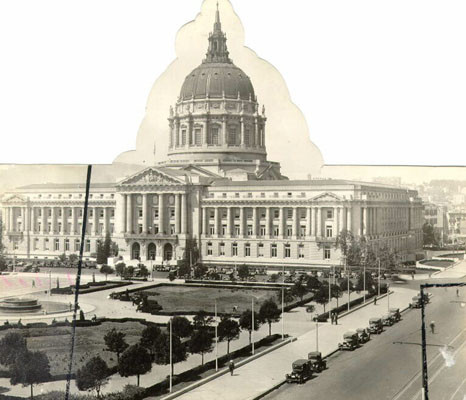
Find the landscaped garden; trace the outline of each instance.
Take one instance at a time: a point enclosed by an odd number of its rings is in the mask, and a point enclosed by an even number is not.
[[[448,260],[428,260],[424,261],[421,261],[420,264],[428,266],[432,266],[437,267],[446,268],[452,265],[455,262]]]
[[[275,289],[235,288],[200,286],[163,285],[142,291],[148,295],[148,300],[155,300],[161,306],[164,312],[180,312],[193,313],[202,310],[210,312],[214,312],[215,301],[217,304],[217,311],[220,313],[240,313],[251,308],[252,299],[254,299],[255,306],[258,310],[260,306],[265,300],[275,297],[280,296],[280,291]]]

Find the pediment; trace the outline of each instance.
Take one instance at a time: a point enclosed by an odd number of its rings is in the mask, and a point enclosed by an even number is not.
[[[328,202],[341,201],[342,199],[338,196],[333,193],[327,192],[325,193],[323,193],[311,199],[313,201],[324,202]]]
[[[3,200],[5,202],[10,202],[14,203],[21,202],[27,202],[27,198],[18,194],[7,195]]]
[[[194,174],[209,178],[220,178],[221,176],[212,172],[207,170],[207,169],[192,165],[188,165],[188,166],[182,168],[183,171],[187,171]]]
[[[153,167],[148,168],[120,181],[118,185],[159,185],[163,186],[168,185],[178,185],[186,183],[184,177],[176,177],[169,174],[157,168]]]

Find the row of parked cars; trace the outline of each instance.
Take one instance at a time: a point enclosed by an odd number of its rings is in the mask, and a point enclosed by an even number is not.
[[[387,314],[381,317],[369,318],[369,326],[366,328],[360,328],[355,331],[348,331],[343,336],[343,341],[337,345],[340,350],[348,350],[352,351],[369,341],[371,334],[379,334],[383,332],[385,326],[391,326],[401,320],[401,314],[399,308],[391,308]]]
[[[299,359],[293,362],[292,367],[291,373],[286,375],[286,382],[291,383],[297,383],[301,384],[311,378],[314,373],[319,373],[327,368],[326,361],[322,358],[322,354],[317,351],[308,353],[308,359]]]

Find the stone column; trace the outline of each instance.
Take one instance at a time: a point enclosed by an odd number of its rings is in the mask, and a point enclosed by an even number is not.
[[[285,221],[285,207],[280,207],[279,210],[279,235],[282,239],[285,235],[285,231],[284,229]]]
[[[316,236],[316,227],[317,215],[317,211],[316,207],[311,207],[310,211],[311,211],[312,218],[311,219],[311,236],[314,237]]]
[[[367,217],[367,207],[363,207],[361,208],[362,216],[362,220],[363,224],[362,229],[362,235],[367,235],[368,218]]]
[[[181,216],[182,222],[182,233],[187,235],[188,231],[188,194],[183,192],[182,197],[182,212]]]
[[[205,208],[202,208],[202,214],[203,220],[202,233],[207,236],[209,227],[208,228],[209,222],[209,210],[207,207],[203,207]]]
[[[143,193],[142,196],[142,232],[145,234],[147,234],[148,230],[148,217],[147,213],[148,205],[148,195],[147,193]]]
[[[347,219],[346,224],[346,228],[347,230],[352,231],[352,208],[350,207],[347,208],[347,213],[346,217]]]
[[[299,221],[298,209],[297,207],[293,207],[292,221],[292,225],[293,235],[291,235],[295,238],[299,237],[299,228],[298,228],[300,224],[298,223]]]
[[[230,237],[231,235],[232,229],[231,224],[231,220],[232,216],[231,207],[228,206],[227,209],[227,228],[226,237]]]
[[[240,119],[240,133],[241,147],[245,147],[246,146],[245,141],[245,134],[244,123],[244,119],[242,116]]]
[[[252,210],[252,234],[255,238],[257,235],[257,224],[258,226],[257,219],[257,207],[253,207]]]
[[[181,217],[181,194],[175,194],[175,233],[177,234],[181,233],[181,223],[180,225]],[[206,233],[205,230],[204,233]]]
[[[104,207],[104,230],[105,234],[106,234],[110,232],[109,223],[110,215],[109,217],[109,212],[110,208],[108,207]]]
[[[126,233],[131,234],[133,230],[133,223],[132,219],[133,219],[132,213],[133,215],[132,204],[132,194],[127,194],[126,197],[127,198],[126,205]]]
[[[258,123],[257,117],[255,117],[254,122],[254,130],[255,146],[258,147],[260,146],[259,134]]]
[[[270,217],[270,206],[266,206],[265,209],[266,209],[265,226],[265,233],[267,238],[269,238],[271,233],[270,232],[270,224],[271,226]]]
[[[23,230],[25,232],[29,232],[30,230],[30,222],[29,207],[24,207],[23,210],[23,225],[24,223]],[[1,231],[0,233],[1,235]]]
[[[306,228],[305,235],[307,236],[311,236],[312,234],[312,224],[311,226],[312,220],[312,208],[310,207],[306,207]]]
[[[117,219],[116,220],[117,222],[115,232],[118,233],[122,234],[126,233],[127,229],[126,228],[126,211],[127,195],[125,194],[117,194],[116,201],[116,215]]]
[[[97,237],[99,234],[99,208],[97,207],[93,207],[94,212],[93,217],[93,223],[94,233]]]
[[[75,207],[71,207],[71,213],[72,211],[71,220],[71,232],[69,233],[76,234],[77,224],[77,210]]]
[[[339,233],[341,228],[340,219],[341,211],[340,207],[334,207],[334,212],[335,228],[335,232],[333,232],[333,236],[335,237],[338,236]]]
[[[227,127],[226,121],[226,117],[224,116],[223,116],[222,121],[222,144],[223,146],[227,146],[228,144]]]
[[[46,207],[42,207],[41,210],[42,214],[42,219],[41,234],[45,234],[46,230],[47,221],[47,217],[46,212],[47,214],[47,209]],[[12,226],[9,228],[12,229]]]
[[[218,236],[219,235],[221,234],[220,227],[220,211],[219,207],[214,207],[214,224],[213,222],[214,230],[214,235]]]
[[[322,231],[322,209],[319,205],[319,207],[317,207],[317,229],[316,236],[321,237],[323,236]]]
[[[165,207],[164,203],[165,197],[163,193],[160,193],[159,196],[159,232],[163,234],[165,231],[165,219],[164,217]]]
[[[60,234],[65,234],[63,233],[67,232],[67,220],[66,211],[67,211],[66,207],[61,207],[62,222],[61,220],[62,225],[61,229]]]
[[[240,229],[239,236],[241,237],[245,236],[244,222],[245,218],[244,207],[239,207],[240,215]]]

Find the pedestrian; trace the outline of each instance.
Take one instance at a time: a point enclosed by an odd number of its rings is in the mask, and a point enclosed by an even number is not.
[[[230,360],[229,367],[229,371],[230,369],[231,376],[233,376],[235,366],[233,360]]]
[[[35,281],[33,278],[32,283],[32,287],[35,288]]]
[[[435,321],[431,321],[430,323],[431,333],[434,334],[435,334]]]
[[[459,297],[459,290],[457,287],[456,292],[456,297]]]
[[[412,279],[413,281],[414,279],[414,273],[413,272],[411,273]]]
[[[330,313],[331,321],[332,326],[334,323],[334,313],[333,311]]]
[[[377,296],[374,296],[374,305],[377,305]]]
[[[335,312],[334,317],[334,321],[335,325],[338,325],[338,314],[339,313]]]

